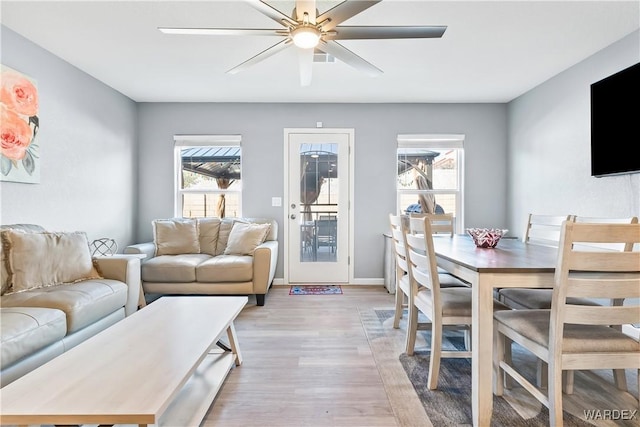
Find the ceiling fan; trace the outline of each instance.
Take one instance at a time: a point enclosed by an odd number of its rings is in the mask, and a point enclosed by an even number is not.
[[[277,36],[283,38],[279,42],[231,69],[226,73],[235,74],[293,45],[298,48],[301,86],[309,86],[311,82],[314,49],[324,52],[369,75],[374,76],[382,74],[381,70],[340,44],[335,40],[429,38],[441,38],[447,26],[339,26],[346,20],[378,3],[383,0],[347,0],[320,14],[316,8],[316,0],[297,0],[291,17],[261,0],[243,0],[284,27],[280,29],[229,28],[181,28],[159,27],[160,32],[171,34],[202,35],[222,35]]]

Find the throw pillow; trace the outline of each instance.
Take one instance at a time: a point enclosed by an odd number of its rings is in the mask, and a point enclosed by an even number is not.
[[[2,234],[3,248],[10,287],[10,292],[16,292],[68,283],[73,283],[84,280],[102,278],[94,267],[90,252],[88,239],[84,232],[25,232],[18,230],[4,230]]]
[[[200,245],[198,235],[198,225],[196,219],[181,218],[153,220],[154,242],[156,250],[155,256],[166,255],[193,254],[200,253]]]
[[[6,268],[7,262],[8,262],[5,258],[5,253],[3,249],[2,241],[0,236],[0,295],[4,295],[6,293],[10,290],[10,284],[8,280],[8,272]],[[19,230],[26,232],[41,232],[46,231],[43,227],[33,224],[13,224],[9,225],[5,225],[1,226],[0,230],[4,230],[8,229]]]
[[[270,228],[270,224],[263,224],[236,222],[232,228],[228,239],[227,246],[224,252],[225,255],[252,255],[258,245],[262,244],[265,240]]]

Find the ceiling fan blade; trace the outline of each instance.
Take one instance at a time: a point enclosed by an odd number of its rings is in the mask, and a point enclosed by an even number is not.
[[[224,36],[228,35],[233,36],[275,36],[279,35],[282,36],[287,34],[285,33],[278,33],[284,30],[276,29],[251,29],[229,28],[180,28],[158,27],[158,30],[166,34],[191,35],[219,35]]]
[[[349,50],[340,44],[334,41],[321,41],[317,48],[318,49],[333,56],[343,62],[371,76],[376,76],[380,75],[384,72]]]
[[[272,56],[277,53],[286,48],[290,45],[289,39],[285,39],[268,48],[244,62],[233,68],[227,71],[228,74],[235,74],[242,71],[259,62]]]
[[[382,0],[346,0],[327,11],[317,17],[317,22],[319,23],[328,20],[330,20],[323,25],[323,31],[329,31],[333,29],[341,23],[374,5],[380,2]]]
[[[300,75],[300,82],[301,86],[308,86],[311,84],[312,76],[312,70],[314,50],[312,49],[298,49],[298,55]]]
[[[327,40],[342,40],[365,39],[398,39],[421,38],[441,38],[448,26],[340,26],[334,29],[335,34],[330,33],[323,36]]]
[[[276,9],[265,2],[260,0],[243,0],[251,6],[265,15],[270,18],[284,26],[293,25],[297,24],[295,20]]]
[[[303,21],[304,13],[308,14],[309,23],[315,26],[316,22],[316,0],[296,0],[296,4],[295,9],[298,21]]]

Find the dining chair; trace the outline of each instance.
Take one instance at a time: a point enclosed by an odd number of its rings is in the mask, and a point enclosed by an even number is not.
[[[551,308],[547,310],[515,310],[494,312],[494,365],[496,371],[495,395],[503,395],[505,378],[509,377],[516,381],[544,405],[549,408],[550,426],[562,426],[562,371],[608,369],[637,369],[640,373],[640,342],[620,331],[620,325],[640,323],[640,251],[627,251],[595,250],[585,245],[616,244],[632,245],[640,243],[640,224],[592,223],[565,221],[563,224],[555,272]],[[547,393],[527,380],[507,359],[510,354],[507,347],[511,342],[515,342],[532,353],[548,365]],[[578,298],[601,298],[609,300],[629,297],[630,305],[621,306],[576,304],[567,302],[569,297]]]
[[[408,308],[408,301],[410,274],[407,264],[407,260],[406,246],[403,229],[410,226],[410,217],[403,215],[399,215],[389,214],[389,218],[391,230],[391,236],[396,262],[396,283],[395,306],[394,320],[393,327],[397,329],[403,316],[404,309]],[[467,283],[444,271],[439,273],[440,287],[468,286]]]
[[[447,287],[441,287],[437,266],[430,219],[422,217],[424,234],[412,234],[409,229],[405,226],[404,232],[410,276],[409,285],[409,316],[406,337],[406,353],[410,356],[414,354],[417,329],[431,329],[429,369],[427,387],[431,390],[437,389],[441,358],[471,358],[471,352],[469,335],[472,331],[472,290],[469,286]],[[454,329],[465,331],[465,350],[442,350],[442,344],[445,327],[449,330]],[[494,309],[501,310],[509,310],[502,304],[495,300]],[[429,323],[418,323],[420,312],[429,319]]]
[[[514,309],[551,309],[553,289],[507,288],[499,291],[501,301]],[[605,217],[589,217],[570,215],[567,220],[571,221],[591,223],[638,224],[638,217],[613,218]],[[633,243],[592,243],[581,243],[584,250],[627,251],[633,250]],[[598,300],[591,298],[585,298],[567,297],[567,303],[582,305],[610,305],[619,306],[624,304],[623,299],[605,300]],[[573,394],[574,374],[568,370],[565,374],[564,388],[565,394]],[[620,389],[627,389],[626,377],[623,370],[614,370],[614,376],[616,384]],[[544,362],[540,362],[538,368],[538,386],[546,386],[546,373],[548,368]]]

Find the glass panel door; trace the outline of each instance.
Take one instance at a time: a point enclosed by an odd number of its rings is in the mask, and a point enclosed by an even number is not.
[[[348,282],[348,193],[349,189],[348,156],[349,134],[313,133],[289,133],[289,213],[288,218],[289,236],[288,248],[289,283],[309,282],[313,283],[332,282]]]

